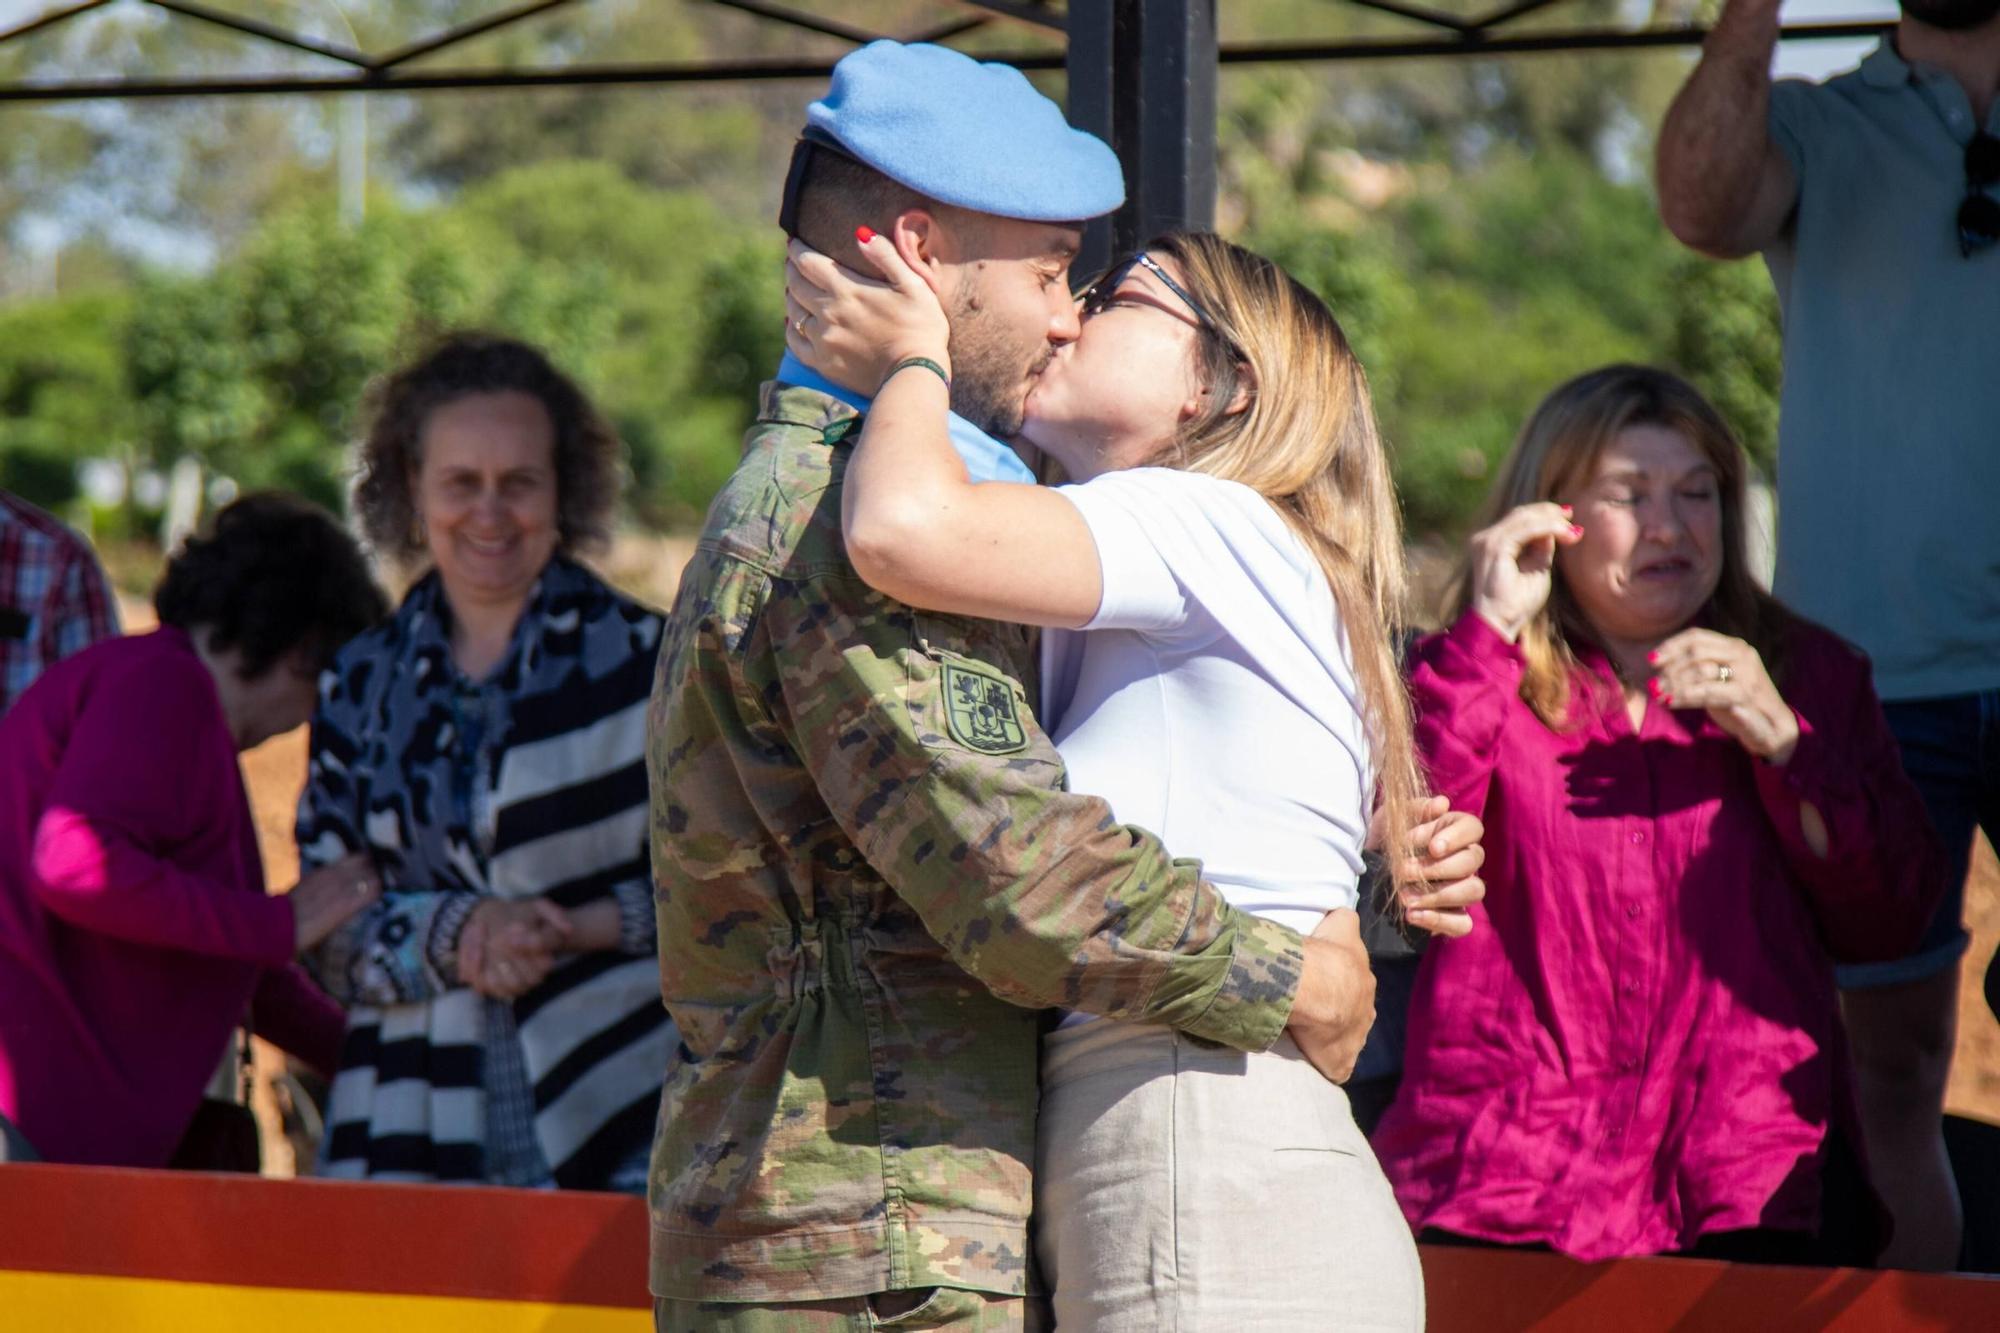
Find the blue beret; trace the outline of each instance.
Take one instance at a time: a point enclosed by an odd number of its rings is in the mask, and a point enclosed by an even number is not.
[[[828,94],[808,107],[808,136],[830,138],[855,158],[929,198],[985,214],[1035,221],[1082,221],[1116,211],[1125,198],[1121,166],[1112,150],[1095,136],[1070,126],[1056,104],[1036,90],[1019,70],[1000,63],[982,63],[948,47],[881,40],[850,53],[836,64]]]

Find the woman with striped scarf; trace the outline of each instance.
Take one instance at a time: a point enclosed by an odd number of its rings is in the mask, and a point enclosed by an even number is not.
[[[604,538],[618,490],[621,445],[581,392],[533,348],[506,340],[461,334],[386,381],[378,392],[354,498],[361,525],[376,549],[423,573],[389,623],[349,643],[323,679],[297,839],[308,866],[367,851],[386,886],[382,901],[327,941],[309,961],[322,985],[350,1008],[349,1029],[331,1099],[319,1170],[325,1176],[643,1191],[659,1086],[675,1034],[660,1003],[645,825],[644,712],[662,622],[572,560],[571,551]]]

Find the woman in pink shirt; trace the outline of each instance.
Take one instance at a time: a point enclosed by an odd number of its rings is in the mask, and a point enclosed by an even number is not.
[[[270,493],[242,498],[220,512],[210,537],[192,539],[170,563],[154,598],[162,625],[154,633],[104,641],[50,667],[0,721],[0,1123],[11,1121],[33,1152],[50,1161],[154,1167],[169,1163],[237,1026],[250,1019],[258,1033],[331,1073],[342,1033],[342,1014],[291,961],[375,898],[380,886],[365,857],[351,857],[307,876],[285,897],[268,897],[237,753],[306,722],[316,700],[315,678],[341,644],[384,615],[385,603],[356,544],[328,514],[305,502]]]
[[[1503,470],[1456,598],[1455,623],[1418,645],[1410,669],[1419,745],[1436,789],[1486,822],[1486,928],[1431,947],[1412,1005],[1405,1079],[1373,1142],[1411,1223],[1429,1238],[1545,1246],[1587,1261],[1671,1251],[1802,1263],[1870,1258],[1873,1212],[1851,1167],[1855,1119],[1832,965],[1898,955],[1913,945],[1943,884],[1942,853],[1883,720],[1864,657],[1831,634],[1790,614],[1754,584],[1745,562],[1744,456],[1716,411],[1683,381],[1657,370],[1616,365],[1559,387],[1531,417]]]

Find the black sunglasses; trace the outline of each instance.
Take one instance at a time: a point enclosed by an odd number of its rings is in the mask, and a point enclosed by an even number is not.
[[[1957,213],[1956,224],[1961,255],[1968,258],[2000,242],[2000,201],[1985,192],[2000,181],[2000,137],[1983,131],[1976,134],[1966,146],[1964,160],[1967,193]]]
[[[1113,303],[1119,287],[1135,268],[1143,268],[1177,297],[1194,317],[1199,327],[1216,337],[1241,359],[1234,342],[1209,315],[1197,300],[1143,250],[1119,262],[1083,288],[1081,294],[1082,312],[1087,318],[1101,313]]]

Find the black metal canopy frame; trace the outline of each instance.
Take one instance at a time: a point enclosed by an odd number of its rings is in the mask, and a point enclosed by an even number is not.
[[[979,55],[1027,70],[1066,70],[1070,120],[1111,142],[1125,166],[1129,195],[1126,207],[1087,236],[1084,259],[1101,257],[1168,226],[1213,223],[1216,75],[1219,66],[1417,58],[1480,58],[1535,53],[1632,50],[1695,45],[1707,35],[1701,27],[1520,27],[1521,20],[1579,0],[1497,0],[1497,7],[1477,17],[1461,17],[1412,0],[1330,0],[1403,19],[1418,29],[1410,35],[1317,42],[1220,43],[1216,18],[1220,0],[1040,0],[951,0],[962,16],[911,33],[883,33],[772,0],[705,0],[777,24],[858,45],[883,37],[937,43],[1005,24],[1063,44]],[[179,97],[715,83],[733,81],[826,79],[832,59],[751,58],[671,63],[582,64],[550,68],[441,67],[428,59],[488,34],[583,4],[589,0],[530,0],[374,55],[191,0],[125,0],[226,29],[279,49],[309,54],[345,68],[325,74],[288,73],[189,78],[159,77],[0,81],[0,103]],[[0,32],[0,48],[119,1],[80,0]],[[1786,40],[1873,37],[1892,25],[1877,20],[1785,26]]]
[[[1075,41],[1075,29],[1108,18],[1121,25],[1154,21],[1206,31],[1208,56],[1220,65],[1412,58],[1474,57],[1589,50],[1627,50],[1699,44],[1707,33],[1694,26],[1631,29],[1599,27],[1518,29],[1519,20],[1577,0],[1514,0],[1470,19],[1404,0],[1329,0],[1405,19],[1424,31],[1409,37],[1357,38],[1330,42],[1217,44],[1214,37],[1217,0],[1070,0],[1065,9],[1044,0],[953,0],[964,16],[908,33],[874,32],[823,14],[765,0],[706,0],[781,25],[860,45],[881,38],[939,43],[1004,22]],[[237,33],[273,46],[324,58],[347,68],[323,75],[294,73],[193,78],[94,78],[0,82],[0,102],[369,91],[400,92],[465,88],[517,88],[825,78],[833,60],[758,58],[673,63],[588,64],[550,68],[443,68],[415,62],[559,10],[578,8],[589,0],[531,0],[375,55],[191,0],[127,0]],[[106,7],[119,0],[80,0],[0,32],[0,47]],[[1871,37],[1891,25],[1879,20],[1785,26],[1784,40]],[[1063,69],[1071,65],[1068,51],[1044,48],[980,55],[1031,70]]]

